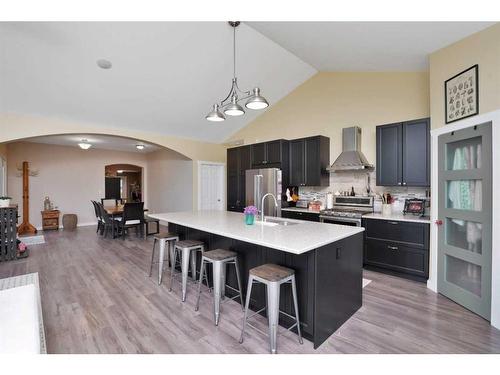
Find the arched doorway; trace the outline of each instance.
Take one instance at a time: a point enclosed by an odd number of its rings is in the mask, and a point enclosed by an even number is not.
[[[105,192],[104,199],[119,199],[128,202],[139,202],[143,201],[144,190],[143,167],[131,164],[111,164],[105,166]]]

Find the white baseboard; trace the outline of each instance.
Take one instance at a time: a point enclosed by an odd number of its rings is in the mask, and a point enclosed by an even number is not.
[[[96,222],[91,222],[79,223],[78,222],[77,227],[92,226],[96,226],[97,224],[97,220]],[[43,229],[43,227],[39,226],[35,228],[39,231],[42,231]],[[63,224],[59,225],[59,229],[63,229]]]

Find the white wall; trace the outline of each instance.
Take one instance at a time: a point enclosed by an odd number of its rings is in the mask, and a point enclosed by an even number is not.
[[[20,213],[22,213],[22,177],[17,176],[18,172],[16,167],[26,161],[30,162],[30,167],[39,171],[38,177],[30,177],[30,222],[37,228],[41,228],[41,216],[40,212],[43,208],[43,201],[45,196],[49,196],[52,202],[61,210],[61,214],[70,213],[78,214],[78,224],[90,224],[96,222],[94,211],[90,200],[98,200],[104,196],[105,180],[105,165],[119,163],[133,164],[143,167],[144,189],[144,200],[148,205],[147,166],[147,154],[91,149],[85,151],[76,147],[58,146],[25,142],[16,142],[7,145],[8,173],[8,193],[13,199],[13,203],[19,204]]]
[[[148,175],[148,196],[149,202],[148,207],[151,213],[169,212],[189,210],[193,210],[193,161],[178,153],[171,150],[165,149],[154,152],[148,154],[148,167],[150,172]]]
[[[491,324],[500,329],[500,195],[494,193],[500,191],[500,110],[498,110],[460,121],[450,125],[436,129],[431,132],[432,136],[432,147],[431,151],[433,156],[438,155],[438,136],[445,133],[487,122],[492,121],[492,193],[493,191],[492,203],[492,274]],[[438,219],[438,209],[433,209],[431,217],[430,272],[427,286],[437,293],[437,281],[438,237],[434,222]],[[432,184],[431,189],[434,193],[432,197],[431,207],[438,207],[438,165],[437,157],[433,157],[431,165],[431,178]]]

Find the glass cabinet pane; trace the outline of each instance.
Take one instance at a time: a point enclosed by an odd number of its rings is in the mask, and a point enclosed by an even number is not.
[[[481,168],[482,154],[482,136],[471,138],[464,140],[448,143],[446,146],[446,170],[464,170]]]
[[[450,208],[463,210],[482,211],[482,180],[449,180],[447,183],[447,192],[446,207]]]
[[[446,243],[459,248],[481,254],[482,252],[482,224],[476,222],[450,218],[446,218],[445,226],[446,234]]]
[[[447,282],[451,283],[480,297],[481,295],[481,267],[458,258],[446,254],[446,269],[445,273]]]

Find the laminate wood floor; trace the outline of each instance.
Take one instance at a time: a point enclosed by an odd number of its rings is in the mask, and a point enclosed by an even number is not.
[[[46,244],[32,246],[30,257],[24,260],[0,263],[0,278],[35,272],[39,274],[48,353],[268,353],[268,339],[250,328],[243,344],[238,343],[242,318],[241,305],[231,301],[223,305],[220,325],[216,328],[212,322],[212,301],[210,293],[203,293],[198,313],[194,311],[195,294],[193,288],[188,289],[187,303],[180,302],[180,285],[176,284],[173,291],[169,293],[169,270],[165,274],[163,284],[158,286],[156,268],[151,279],[147,275],[153,239],[139,240],[133,234],[126,240],[105,239],[97,235],[94,227],[81,227],[73,232],[45,232]],[[278,340],[278,353],[500,353],[500,331],[492,327],[486,321],[444,297],[429,290],[423,284],[365,270],[364,277],[373,280],[363,291],[363,307],[318,349],[314,351],[312,343],[306,340],[301,346],[293,333],[285,332]],[[267,328],[265,318],[259,316],[256,325],[263,329]]]

